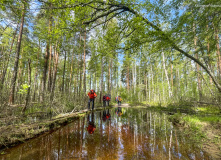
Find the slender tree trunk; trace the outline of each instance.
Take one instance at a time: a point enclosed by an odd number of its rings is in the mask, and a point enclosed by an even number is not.
[[[207,36],[207,46],[208,60],[208,65],[211,71],[213,72],[212,69],[211,59],[210,48],[210,43],[209,36]],[[208,24],[206,25],[207,31],[208,33],[209,28]],[[212,84],[212,79],[213,78],[209,77],[210,81],[210,84]]]
[[[65,86],[65,73],[66,67],[65,69],[66,65],[66,51],[65,51],[64,64],[63,68],[63,72],[62,85],[62,90],[63,94],[64,92],[65,88],[64,90]]]
[[[101,57],[101,71],[100,84],[101,82],[100,87],[100,103],[102,103],[102,99],[103,85],[103,74],[104,70],[103,63],[103,57]]]
[[[52,66],[52,44],[50,44],[49,54],[49,58],[48,63],[49,64],[48,69],[48,88],[47,86],[49,93],[51,91],[52,77],[52,68],[51,70]]]
[[[26,97],[25,105],[22,111],[24,114],[26,110],[29,102],[30,97],[31,83],[31,61],[32,60],[28,59],[28,85],[29,85]]]
[[[172,95],[170,84],[168,75],[166,67],[165,62],[164,52],[162,52],[163,62],[164,72],[165,70],[165,75],[167,80],[169,93],[169,97],[173,96]]]
[[[23,57],[22,59],[23,53],[23,47],[20,54],[20,57],[21,61],[20,59],[18,67],[17,82],[15,90],[15,97],[18,95],[16,94],[20,87],[23,81],[23,72],[25,68],[25,67],[22,62]],[[21,103],[21,98],[22,96],[23,95],[19,94],[20,99],[19,100]]]
[[[147,105],[147,91],[148,79],[147,81],[148,72],[146,70],[145,73],[146,71],[145,76],[145,99]]]
[[[70,83],[69,84],[70,88],[69,92],[71,93],[71,92],[72,88],[71,90],[72,86],[73,75],[74,65],[74,58],[75,60],[74,53],[74,44],[73,46],[73,50],[71,63],[70,72]]]
[[[199,64],[196,63],[197,75],[198,90],[199,94],[199,98],[200,102],[202,98],[202,88],[201,84],[200,73],[199,75],[200,69]],[[193,24],[194,26],[193,25],[194,39],[194,48],[196,52],[197,49],[197,39],[195,31],[195,24]],[[196,53],[195,57],[196,55],[196,59],[198,59],[198,53]]]
[[[11,88],[10,92],[9,103],[13,104],[14,102],[14,95],[16,82],[17,78],[17,74],[19,61],[20,52],[22,37],[23,32],[24,20],[26,8],[25,4],[23,4],[22,16],[20,26],[19,37],[18,35],[17,49],[15,57],[14,70],[12,79],[11,84]]]
[[[43,79],[43,83],[42,94],[42,98],[44,102],[44,94],[46,90],[46,85],[47,73],[48,67],[49,53],[49,44],[46,45],[46,50],[44,60],[44,66]]]
[[[152,90],[152,98],[155,103],[155,96],[154,83],[154,75],[152,67],[152,64],[151,66],[151,72],[152,76],[151,74],[152,82],[152,88],[151,86]]]
[[[162,66],[161,65],[162,75],[162,101],[164,102],[165,97],[164,84],[164,71]]]
[[[108,89],[107,87],[108,91],[107,92],[111,91],[110,90],[110,82],[111,84],[110,76],[110,71],[111,73],[110,69],[111,71],[110,67],[111,63],[110,65],[110,60],[109,60],[108,73]]]
[[[56,81],[57,71],[58,64],[59,54],[57,50],[57,43],[56,45],[55,54],[54,52],[55,56],[54,71],[53,76],[52,87],[51,94],[51,98],[50,96],[51,101],[52,101],[54,97],[54,93]]]
[[[215,36],[216,42],[217,54],[218,60],[217,61],[217,65],[219,76],[220,78],[221,76],[221,58],[220,53],[219,38],[218,30],[219,29],[215,28]]]
[[[47,41],[48,45],[48,49],[47,47],[48,51],[47,50],[48,54],[48,84],[47,88],[50,93],[51,89],[52,77],[51,73],[52,59],[52,39],[51,35],[52,27],[52,20],[53,22],[52,15],[52,8],[51,10],[52,6],[52,3],[50,3],[49,6],[49,15],[50,13],[49,17],[49,21],[48,36],[48,43]]]
[[[111,57],[111,66],[110,70],[111,68],[110,75],[110,87],[109,92],[111,95],[112,89],[112,79],[113,67],[112,68],[113,63],[113,59]]]
[[[83,54],[81,54],[81,34],[80,32],[80,36],[79,49],[80,53],[79,57],[80,55],[79,66],[79,73],[80,77],[79,88],[79,97],[81,97],[82,83],[82,66],[83,58]]]
[[[83,68],[83,76],[84,90],[84,96],[86,92],[86,29],[85,31],[84,44],[84,55]]]
[[[171,62],[171,90],[171,91],[173,95],[173,65]],[[171,56],[171,61],[172,63],[172,58]]]
[[[150,71],[148,71],[148,89],[149,99],[149,104],[150,102],[151,97],[150,99],[151,90],[150,82],[151,80],[150,75]]]
[[[34,85],[34,90],[33,88],[34,92],[33,97],[33,101],[35,101],[36,91],[37,78],[38,74],[38,66],[39,65],[36,65],[35,72]],[[37,56],[37,64],[38,64],[39,58],[39,55],[41,51],[39,50],[41,50],[40,41],[39,39],[39,48]]]
[[[130,85],[129,84],[129,79],[130,81],[129,76],[129,64],[127,67],[127,72],[126,76],[127,80],[127,90],[129,94]]]
[[[136,56],[135,59],[135,73],[134,86],[135,87],[134,94],[136,92],[137,80],[136,82],[137,78],[136,67]]]
[[[1,78],[1,81],[0,90],[3,89],[4,86],[5,76],[7,72],[9,62],[11,54],[11,53],[14,43],[15,38],[19,27],[18,26],[20,25],[17,25],[14,35],[12,41],[10,49],[8,56],[6,60],[6,64],[3,71]]]

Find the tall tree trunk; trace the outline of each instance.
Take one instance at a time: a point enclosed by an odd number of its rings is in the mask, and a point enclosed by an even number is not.
[[[167,80],[169,93],[169,97],[173,96],[172,95],[171,88],[168,75],[165,63],[165,59],[164,52],[162,52],[163,61],[163,65],[165,73],[166,78]]]
[[[80,36],[79,49],[80,52],[79,53],[80,58],[79,59],[79,66],[78,64],[79,68],[79,74],[80,78],[79,87],[79,97],[81,97],[82,83],[82,71],[81,73],[82,69],[83,55],[81,52],[81,34],[80,32]]]
[[[51,38],[52,24],[53,19],[52,16],[52,3],[50,3],[49,6],[49,17],[48,21],[49,19],[49,23],[48,26],[49,24],[48,33],[48,43],[47,41],[49,48],[47,48],[48,50],[48,57],[49,55],[48,60],[48,84],[47,88],[50,93],[51,89],[52,77],[51,73],[52,59],[52,36]]]
[[[24,114],[26,110],[29,102],[30,97],[31,83],[31,61],[32,60],[28,59],[28,85],[29,85],[26,97],[25,105],[22,111]]]
[[[46,45],[46,50],[44,60],[44,65],[43,80],[42,94],[42,98],[44,102],[44,94],[46,90],[46,86],[47,74],[48,67],[49,53],[49,44]]]
[[[112,87],[112,79],[113,67],[112,68],[113,64],[113,59],[111,57],[111,64],[110,71],[111,69],[110,74],[110,87],[109,92],[111,95]]]
[[[49,63],[48,70],[48,91],[50,92],[51,91],[52,79],[52,68],[51,70],[52,66],[52,44],[50,44],[49,54],[49,58],[48,65]]]
[[[196,63],[197,75],[198,90],[199,94],[199,99],[201,102],[202,96],[202,88],[201,84],[200,73],[199,74],[200,70],[199,64]],[[197,39],[195,31],[195,23],[193,24],[194,26],[193,25],[194,39],[194,49],[196,52],[197,48]],[[198,53],[196,53],[195,57],[196,55],[196,59],[198,59]]]
[[[64,64],[63,68],[63,72],[62,85],[62,91],[64,94],[65,81],[65,73],[66,67],[65,69],[66,65],[66,59],[67,55],[66,57],[66,51],[65,51]]]
[[[154,75],[152,67],[152,64],[151,66],[151,72],[152,76],[151,74],[152,83],[152,87],[151,85],[152,91],[152,97],[154,98],[152,98],[155,103],[155,96],[154,83]]]
[[[18,70],[17,81],[17,85],[15,91],[15,97],[17,97],[18,96],[19,98],[19,104],[21,104],[21,102],[22,94],[19,94],[19,97],[17,93],[16,95],[17,92],[17,90],[18,92],[20,88],[22,83],[23,83],[23,78],[24,80],[25,75],[23,76],[24,71],[25,69],[25,65],[23,65],[22,61],[22,57],[24,52],[23,53],[23,49],[22,47],[20,58],[21,60],[19,61]]]
[[[58,64],[59,54],[57,50],[57,44],[56,44],[54,56],[55,56],[54,67],[53,79],[52,84],[51,97],[50,96],[51,101],[52,101],[54,97],[54,93],[56,81],[57,71]]]
[[[127,81],[127,90],[129,94],[130,85],[129,84],[129,79],[130,81],[129,76],[129,64],[127,67],[126,79]]]
[[[111,73],[110,68],[110,64],[111,66],[110,61],[109,59],[108,72],[108,85],[107,92],[111,91],[110,90],[110,82],[111,84],[110,76],[110,71]]]
[[[9,103],[13,104],[14,102],[14,98],[15,86],[17,78],[17,74],[19,61],[20,52],[22,37],[23,32],[24,20],[26,8],[26,6],[23,2],[22,18],[21,19],[20,28],[17,44],[17,46],[18,44],[16,53],[15,57],[14,70],[12,79],[11,83],[11,87],[9,99]]]
[[[173,95],[173,65],[171,62],[171,90],[171,91]],[[172,58],[171,56],[171,61],[172,63]]]
[[[71,94],[72,86],[73,75],[74,65],[74,58],[75,60],[74,51],[74,44],[73,46],[73,50],[71,62],[70,73],[70,80],[69,85],[70,89],[69,91]]]
[[[100,103],[102,103],[102,99],[103,85],[103,74],[104,70],[103,63],[103,58],[101,55],[101,71],[100,84],[101,82],[100,87]]]
[[[216,44],[217,54],[218,60],[217,61],[217,65],[219,76],[220,78],[221,76],[221,58],[220,53],[219,38],[218,30],[219,29],[215,28],[215,34]]]
[[[210,45],[209,36],[207,36],[207,47],[208,61],[208,65],[211,71],[213,72],[212,69],[211,58],[210,49]],[[206,25],[207,31],[208,33],[209,28],[208,24]],[[209,77],[210,81],[210,84],[212,84],[212,79],[213,78]]]
[[[33,96],[33,101],[35,101],[36,93],[36,87],[37,81],[38,71],[38,67],[39,55],[41,51],[40,40],[39,41],[39,48],[37,56],[37,64],[35,70],[34,84],[34,86],[33,93],[34,91]]]
[[[86,92],[86,29],[85,31],[84,44],[84,55],[83,68],[83,76],[84,90],[84,96]]]
[[[164,84],[164,71],[162,66],[161,65],[162,75],[162,101],[164,102],[165,97]]]
[[[5,78],[5,76],[7,72],[9,62],[11,54],[12,49],[13,47],[15,38],[19,27],[18,26],[20,25],[17,25],[14,35],[12,41],[10,48],[10,50],[8,54],[8,56],[6,60],[6,65],[5,66],[1,77],[1,81],[0,90],[3,89]]]

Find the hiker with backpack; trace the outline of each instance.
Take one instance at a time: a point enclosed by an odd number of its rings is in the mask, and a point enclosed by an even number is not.
[[[104,94],[103,99],[103,107],[106,107],[106,96]]]
[[[97,96],[94,90],[92,90],[94,89],[90,90],[90,92],[88,92],[89,101],[88,102],[88,110],[90,110],[90,104],[92,101],[92,111],[94,108],[94,100]]]
[[[106,98],[107,106],[109,106],[110,98],[110,96],[106,95]]]
[[[118,106],[121,106],[121,102],[122,100],[121,96],[118,96],[117,100],[118,102]]]

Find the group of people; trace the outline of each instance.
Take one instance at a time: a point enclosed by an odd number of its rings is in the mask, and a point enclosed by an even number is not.
[[[94,101],[97,96],[97,95],[93,89],[91,89],[89,93],[88,91],[88,94],[87,94],[89,98],[88,105],[88,110],[90,110],[90,103],[92,103],[92,111],[94,108]],[[106,107],[106,105],[109,106],[109,103],[111,99],[111,95],[109,94],[107,94],[103,96],[103,106]],[[118,104],[118,106],[120,106],[122,101],[122,100],[121,96],[117,96],[115,99]]]
[[[109,106],[109,103],[111,99],[111,96],[109,95],[104,95],[103,98],[103,107],[106,107],[106,105]]]

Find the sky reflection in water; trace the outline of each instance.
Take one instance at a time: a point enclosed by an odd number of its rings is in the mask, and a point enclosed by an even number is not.
[[[50,134],[44,135],[13,148],[6,151],[6,155],[0,157],[3,160],[7,159],[12,160],[35,160],[44,159],[49,160],[66,159],[70,160],[79,159],[128,159],[148,159],[152,160],[177,159],[209,160],[213,158],[199,149],[185,137],[168,122],[166,114],[148,111],[144,109],[120,108],[114,108],[114,109],[91,113],[82,118],[81,119],[69,124]]]

